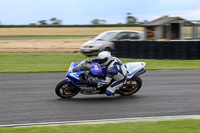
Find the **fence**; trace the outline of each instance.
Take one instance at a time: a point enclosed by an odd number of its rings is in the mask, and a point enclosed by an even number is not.
[[[153,59],[200,59],[200,41],[115,41],[115,48],[114,55],[120,58],[134,58]]]

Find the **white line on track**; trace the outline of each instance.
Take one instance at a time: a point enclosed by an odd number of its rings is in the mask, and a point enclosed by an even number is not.
[[[142,117],[130,118],[126,118],[108,119],[90,120],[71,121],[51,122],[33,123],[15,124],[0,125],[0,127],[20,127],[37,126],[51,126],[68,125],[81,125],[98,124],[116,123],[133,122],[141,122],[148,121],[146,122],[161,121],[179,120],[188,119],[200,119],[200,115],[180,115],[178,116],[164,116],[146,117]]]

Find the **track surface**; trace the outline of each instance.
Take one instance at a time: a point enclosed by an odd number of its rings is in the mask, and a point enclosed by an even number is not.
[[[127,97],[116,96],[112,97],[108,97],[104,95],[94,95],[90,96],[86,95],[78,95],[70,99],[62,99],[57,97],[54,91],[55,85],[65,77],[65,73],[52,73],[30,74],[0,74],[0,125],[7,124],[19,124],[28,123],[47,122],[70,121],[84,120],[107,119],[137,117],[163,116],[178,115],[200,115],[200,70],[180,70],[178,71],[148,71],[143,75],[141,76],[143,80],[143,87],[137,94]]]

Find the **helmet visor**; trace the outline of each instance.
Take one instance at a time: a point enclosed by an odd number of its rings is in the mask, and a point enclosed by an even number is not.
[[[107,57],[103,59],[98,59],[98,63],[101,64],[105,63],[108,59]]]

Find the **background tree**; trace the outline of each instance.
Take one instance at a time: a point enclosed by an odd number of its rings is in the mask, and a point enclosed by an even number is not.
[[[106,22],[106,20],[100,20],[100,24],[105,24]]]
[[[137,18],[131,15],[131,13],[127,13],[126,22],[128,24],[135,24],[137,22]]]
[[[52,24],[54,24],[61,25],[62,21],[61,20],[57,20],[57,21]]]
[[[50,20],[52,23],[52,25],[60,25],[61,24],[61,20],[57,20],[57,18],[55,17],[53,18],[50,19]]]
[[[105,24],[106,22],[106,20],[94,19],[91,21],[91,23],[96,25],[99,24]]]
[[[35,23],[30,23],[29,25],[33,26],[37,25]]]
[[[99,19],[93,19],[91,22],[91,23],[96,25],[99,24]]]
[[[39,23],[41,25],[47,25],[47,24],[46,20],[40,20]]]
[[[52,18],[49,20],[53,22],[57,20],[55,16],[54,18]]]

